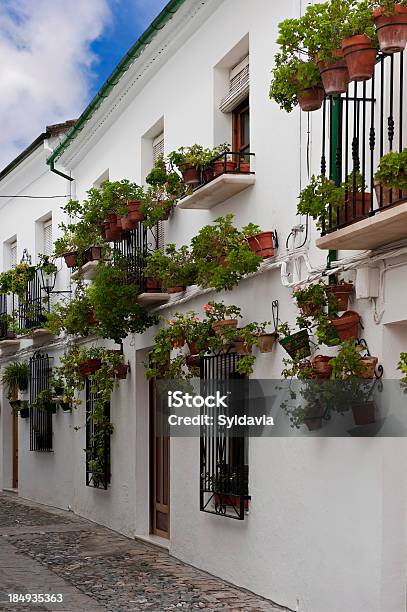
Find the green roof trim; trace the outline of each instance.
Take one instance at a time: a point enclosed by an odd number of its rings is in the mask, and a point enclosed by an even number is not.
[[[153,39],[159,31],[163,29],[166,24],[172,17],[186,0],[170,0],[164,8],[151,24],[126,54],[105,82],[79,118],[74,126],[66,135],[60,144],[47,160],[47,164],[53,169],[55,163],[61,156],[71,143],[78,135],[89,120],[100,106],[104,99],[108,97],[110,93],[120,80],[123,75],[129,68],[134,61],[139,57],[146,47]]]

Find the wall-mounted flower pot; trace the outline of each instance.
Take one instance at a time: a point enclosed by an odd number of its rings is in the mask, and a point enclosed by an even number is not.
[[[275,252],[274,243],[274,236],[272,231],[266,231],[254,236],[247,239],[248,244],[251,250],[255,252],[259,256],[265,259],[274,256]]]
[[[236,338],[233,342],[236,352],[239,355],[248,355],[252,354],[252,344],[247,343],[242,339],[240,338]]]
[[[355,206],[354,203],[354,199],[353,192],[349,192],[347,199],[339,209],[339,225],[348,225],[366,218],[369,216],[371,204],[371,194],[368,192],[356,192]],[[334,227],[337,221],[337,216],[335,211],[332,212],[332,221]]]
[[[345,311],[342,316],[336,319],[332,319],[331,322],[335,329],[338,336],[341,341],[345,341],[351,339],[357,339],[358,335],[358,328],[360,320],[360,316],[357,312],[351,311]]]
[[[102,363],[101,359],[96,358],[92,358],[84,362],[80,365],[80,372],[82,376],[89,376],[95,373],[101,367]]]
[[[214,322],[213,321],[212,328],[217,335],[222,335],[223,330],[229,328],[237,328],[238,323],[238,319],[230,319],[226,320],[219,320]]]
[[[128,366],[127,364],[123,364],[114,367],[114,371],[116,378],[120,380],[124,380],[127,378],[128,372]]]
[[[240,498],[238,495],[228,494],[214,493],[213,500],[214,505],[220,506],[233,507],[239,509],[240,507]],[[244,498],[244,509],[248,511],[249,505],[249,500]]]
[[[365,35],[356,35],[342,40],[342,48],[348,69],[349,75],[351,81],[365,81],[371,79],[373,75],[376,61],[377,51],[374,47],[370,38]]]
[[[238,168],[239,172],[242,173],[250,173],[250,161],[242,160],[241,160],[239,165]]]
[[[363,364],[363,370],[361,374],[361,378],[366,379],[373,379],[375,375],[375,370],[378,362],[378,358],[376,357],[369,356],[365,357],[362,357],[361,360]]]
[[[346,311],[348,308],[349,297],[352,292],[354,288],[353,283],[338,283],[340,284],[329,285],[328,288],[331,293],[336,297],[338,311]]]
[[[171,347],[174,349],[181,348],[183,347],[185,343],[185,339],[183,338],[179,338],[175,339],[172,339],[171,342]]]
[[[213,166],[214,176],[218,176],[226,172],[227,173],[234,173],[236,169],[236,164],[233,160],[228,160],[220,159],[213,162]]]
[[[125,215],[127,216],[121,217],[121,227],[123,231],[129,231],[134,229],[137,227],[138,221],[132,220],[129,215]]]
[[[199,351],[198,346],[196,341],[187,341],[188,348],[191,355],[195,355],[199,354]]]
[[[209,182],[213,179],[214,175],[214,170],[212,167],[208,167],[203,169],[203,178],[205,183]]]
[[[127,202],[128,214],[127,216],[133,221],[141,221],[144,219],[144,215],[140,210],[141,205],[141,201],[137,200],[133,201],[131,201]]]
[[[289,336],[279,339],[280,344],[293,359],[304,359],[309,356],[310,356],[311,352],[310,348],[309,337],[307,330],[301,330]]]
[[[321,310],[321,306],[322,305],[311,302],[306,302],[300,305],[299,308],[304,316],[307,317],[311,317],[316,313]]]
[[[304,423],[309,431],[315,431],[321,429],[323,424],[323,418],[325,411],[324,407],[317,401],[313,406],[308,408],[307,415],[304,419]]]
[[[407,199],[407,191],[401,191],[401,199],[400,196],[400,190],[396,188],[391,189],[386,185],[378,183],[375,183],[374,187],[377,201],[379,205],[386,206],[394,203],[401,204],[403,200]]]
[[[69,268],[74,268],[77,264],[76,260],[77,256],[77,252],[75,251],[71,251],[64,254],[63,253],[63,257],[65,261],[66,266]]]
[[[323,103],[325,93],[323,87],[313,87],[305,89],[298,93],[298,102],[300,107],[302,111],[307,112],[312,112],[320,109]]]
[[[200,356],[201,355],[197,354],[186,355],[186,362],[187,366],[193,368],[191,367],[196,368],[200,367]]]
[[[329,379],[332,373],[332,366],[330,363],[332,356],[318,355],[312,360],[312,367],[313,373],[317,379]]]
[[[180,167],[182,174],[184,183],[191,186],[198,185],[201,181],[200,170],[193,166],[189,164],[184,164]]]
[[[21,418],[25,419],[29,418],[30,414],[30,409],[28,406],[20,409],[19,414]]]
[[[358,402],[352,404],[352,410],[354,421],[356,426],[362,426],[371,424],[375,423],[376,405],[374,401],[368,401],[366,402]]]
[[[70,412],[72,411],[72,407],[70,403],[68,402],[60,402],[60,404],[59,404],[62,410],[62,411],[66,412]]]
[[[102,257],[102,248],[99,246],[92,246],[85,251],[84,256],[87,262],[94,261],[99,261]]]
[[[335,55],[339,58],[336,61],[328,63],[321,60],[317,62],[320,72],[324,88],[327,95],[338,95],[346,92],[350,80],[347,65],[344,59],[342,50],[337,50]]]
[[[403,51],[407,43],[407,7],[404,7],[397,3],[394,8],[395,12],[391,15],[385,15],[380,7],[374,10],[374,19],[380,48],[383,53],[391,54]]]
[[[50,403],[46,405],[45,410],[46,413],[51,414],[56,414],[57,410],[57,404],[52,402],[50,402]]]
[[[271,353],[278,336],[276,332],[265,334],[260,334],[259,337],[259,349],[261,353]]]
[[[183,292],[187,289],[186,288],[185,286],[174,286],[176,287],[171,287],[167,288],[166,292],[169,294],[175,294]]]

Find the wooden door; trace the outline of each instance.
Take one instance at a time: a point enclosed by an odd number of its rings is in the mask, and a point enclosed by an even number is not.
[[[18,486],[18,414],[13,413],[12,422],[12,431],[13,441],[12,450],[13,454],[12,473],[12,487],[17,490]],[[15,400],[17,397],[17,390],[13,395]]]
[[[159,434],[158,419],[163,418],[160,414],[157,408],[157,403],[156,386],[155,381],[151,381],[150,386],[150,484],[151,518],[151,533],[169,539],[170,537],[170,438]]]

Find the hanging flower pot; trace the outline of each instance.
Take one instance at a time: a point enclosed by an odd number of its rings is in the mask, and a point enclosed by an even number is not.
[[[259,349],[261,353],[271,353],[278,336],[276,332],[272,332],[274,333],[264,334],[260,334],[259,337]]]
[[[196,368],[200,367],[200,355],[198,354],[191,354],[186,356],[186,363],[188,367],[192,368]]]
[[[126,364],[120,364],[122,365],[115,366],[114,369],[114,373],[117,379],[121,380],[125,380],[127,378],[128,370],[128,365]]]
[[[375,371],[378,361],[378,357],[367,356],[366,357],[362,357],[361,360],[363,364],[363,370],[361,373],[361,378],[366,379],[373,379],[375,375]]]
[[[352,293],[354,288],[353,283],[338,283],[340,284],[335,284],[327,286],[328,290],[336,297],[338,311],[346,311],[348,308],[348,303],[350,294]]]
[[[404,51],[407,41],[407,7],[397,3],[394,7],[394,13],[390,15],[386,15],[384,10],[380,7],[374,10],[374,18],[380,49],[384,53],[390,54]]]
[[[71,251],[64,254],[63,253],[63,257],[68,268],[74,268],[77,264],[76,257],[77,259],[77,251]]]
[[[338,59],[332,62],[327,62],[320,60],[317,62],[320,72],[324,88],[327,95],[338,95],[346,92],[349,82],[349,74],[346,62],[343,58],[343,50],[339,49],[334,52],[334,56]]]
[[[252,344],[246,343],[242,338],[238,338],[233,341],[233,342],[236,352],[239,355],[250,355],[252,352]]]
[[[133,201],[131,201],[127,202],[128,213],[127,217],[131,220],[136,222],[144,220],[144,215],[140,210],[141,205],[141,201],[137,200]]]
[[[309,337],[307,330],[300,330],[300,331],[288,336],[279,339],[280,344],[293,359],[304,359],[309,356],[310,356],[311,352],[310,348]]]
[[[56,414],[57,410],[57,406],[56,403],[50,402],[46,405],[45,410],[45,412],[49,414]]]
[[[102,248],[99,246],[93,246],[91,247],[90,247],[85,251],[84,256],[87,262],[94,261],[98,261],[101,259],[102,255]]]
[[[25,406],[27,407],[22,407],[19,412],[21,418],[25,419],[29,418],[30,414],[30,410],[29,406]]]
[[[231,160],[219,159],[213,162],[213,166],[214,176],[218,176],[225,173],[234,173],[236,169],[236,163]]]
[[[357,312],[351,311],[345,311],[342,316],[336,319],[332,319],[331,323],[335,328],[337,334],[341,341],[345,341],[351,339],[356,339],[358,336],[358,328],[360,320],[360,316]]]
[[[332,366],[330,362],[332,358],[331,356],[317,355],[312,361],[312,367],[313,373],[317,379],[330,379],[332,372]]]
[[[229,328],[237,328],[238,323],[238,319],[229,319],[225,320],[220,320],[213,322],[212,327],[212,328],[217,335],[222,335],[223,330]]]
[[[183,347],[185,343],[185,339],[183,338],[177,338],[171,340],[171,347],[174,349],[181,348]]]
[[[375,419],[376,405],[374,401],[369,401],[365,402],[352,403],[352,411],[355,425],[360,426],[368,425],[374,423],[375,423]]]
[[[192,185],[190,186],[198,185],[201,181],[200,170],[197,168],[189,164],[184,164],[180,167],[185,185]]]
[[[102,364],[102,363],[101,359],[97,358],[90,358],[82,363],[79,368],[80,374],[84,377],[90,376],[90,375],[94,374],[97,370],[101,368]]]
[[[196,341],[187,341],[188,348],[191,355],[195,355],[199,354],[199,350]]]
[[[174,286],[176,287],[171,287],[167,288],[166,292],[169,294],[175,294],[183,292],[187,289],[186,288],[185,286]]]
[[[300,107],[302,111],[306,112],[310,112],[315,111],[320,109],[323,103],[324,97],[324,89],[320,87],[313,87],[305,89],[298,93],[298,102]]]
[[[67,412],[71,412],[72,410],[72,408],[70,402],[60,402],[60,404],[59,404],[62,410],[62,411]]]
[[[274,243],[274,235],[272,231],[266,231],[254,236],[247,239],[248,244],[251,250],[264,259],[274,256],[275,252]]]
[[[365,35],[356,35],[351,37],[347,38],[342,41],[342,48],[349,72],[350,81],[365,81],[372,78],[376,61],[377,51],[369,37]]]

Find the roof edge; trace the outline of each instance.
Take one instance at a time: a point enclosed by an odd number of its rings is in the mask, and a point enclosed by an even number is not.
[[[135,59],[140,56],[146,46],[151,42],[158,32],[164,28],[167,23],[178,10],[187,0],[170,0],[164,8],[145,31],[138,39],[122,59],[81,115],[74,126],[70,129],[63,140],[58,146],[47,160],[47,164],[51,166],[57,161],[81,131],[89,119],[90,119],[120,80],[122,76],[129,68]]]

